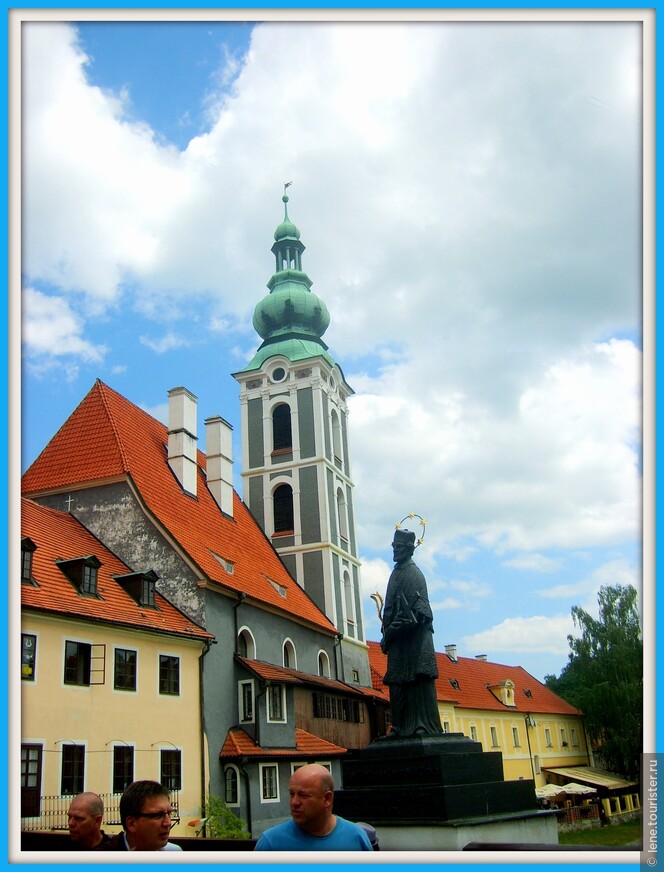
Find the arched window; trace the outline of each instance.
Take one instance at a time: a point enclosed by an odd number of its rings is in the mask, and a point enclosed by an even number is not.
[[[291,410],[288,404],[282,403],[274,408],[272,415],[273,439],[273,451],[288,451],[292,450],[292,437]]]
[[[237,641],[237,653],[241,656],[251,660],[256,659],[256,653],[255,642],[250,630],[246,627],[239,630]]]
[[[330,678],[330,667],[329,658],[326,652],[320,651],[318,655],[318,672],[319,676]]]
[[[282,484],[275,489],[273,497],[274,525],[274,532],[279,533],[294,532],[294,518],[293,495],[292,488],[286,484]]]
[[[283,649],[283,666],[287,668],[297,669],[297,666],[295,649],[292,640],[288,639],[284,642]]]
[[[344,599],[347,634],[352,638],[356,638],[356,631],[354,593],[353,583],[350,574],[345,570],[343,576]]]
[[[349,538],[348,533],[348,523],[346,499],[342,488],[338,488],[337,493],[337,505],[338,525],[340,540],[340,545],[343,547],[348,548],[348,542]]]
[[[331,413],[332,432],[333,444],[333,452],[336,465],[340,468],[343,459],[342,446],[341,429],[340,420],[337,411],[333,409]]]
[[[235,766],[227,766],[224,772],[224,795],[225,803],[230,806],[238,806],[240,801],[239,792],[239,785],[238,772]]]

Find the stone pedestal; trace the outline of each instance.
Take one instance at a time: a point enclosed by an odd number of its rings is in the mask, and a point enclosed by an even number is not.
[[[376,741],[361,751],[350,752],[342,761],[342,788],[335,792],[334,810],[349,820],[368,822],[376,827],[382,850],[458,850],[470,841],[557,843],[556,819],[538,809],[533,780],[504,781],[501,752],[483,752],[480,744],[459,733],[408,739],[385,739]]]

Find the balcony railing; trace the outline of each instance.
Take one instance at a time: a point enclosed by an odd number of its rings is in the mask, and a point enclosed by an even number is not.
[[[21,822],[21,831],[68,830],[68,812],[73,796],[69,795],[49,795],[40,797],[40,816],[22,817]],[[121,826],[119,806],[122,793],[115,794],[100,794],[104,807],[103,825],[110,826]],[[170,792],[172,806],[174,811],[171,819],[173,823],[179,823],[179,792],[175,790]]]

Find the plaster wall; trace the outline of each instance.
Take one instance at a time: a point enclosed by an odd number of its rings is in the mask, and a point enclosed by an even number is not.
[[[21,734],[23,743],[43,744],[41,795],[60,795],[62,743],[83,745],[85,749],[84,788],[99,793],[113,793],[113,746],[126,744],[134,748],[134,779],[160,779],[160,750],[181,750],[182,786],[179,798],[182,823],[177,828],[180,835],[190,835],[186,822],[200,816],[203,779],[202,771],[199,668],[202,645],[186,639],[125,628],[109,624],[78,621],[24,610],[22,614],[22,632],[37,636],[35,681],[21,681]],[[90,687],[64,684],[64,654],[66,640],[96,645],[93,656],[104,653],[105,669],[94,674]],[[118,647],[137,651],[137,691],[114,690],[114,652]],[[180,693],[176,696],[159,694],[159,654],[177,656],[180,662]]]

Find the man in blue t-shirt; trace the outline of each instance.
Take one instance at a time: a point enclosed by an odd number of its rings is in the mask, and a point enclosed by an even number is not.
[[[321,764],[308,764],[297,769],[289,782],[290,807],[292,819],[266,830],[260,837],[255,847],[255,851],[314,851],[327,850],[336,851],[373,850],[367,834],[361,827],[332,813],[334,783],[330,772]]]

